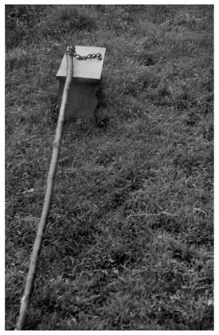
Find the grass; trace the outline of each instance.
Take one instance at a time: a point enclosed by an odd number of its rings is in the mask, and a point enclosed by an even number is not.
[[[33,244],[41,212],[57,116],[58,86],[55,76],[67,44],[106,46],[102,88],[98,93],[99,103],[97,120],[75,134],[73,124],[66,124],[51,210],[48,220],[31,303],[26,325],[27,330],[213,330],[214,296],[213,289],[214,255],[213,198],[214,134],[213,111],[214,104],[213,23],[213,6],[192,5],[174,6],[106,5],[58,6],[6,5],[6,158],[6,261],[6,330],[14,329],[18,314]]]

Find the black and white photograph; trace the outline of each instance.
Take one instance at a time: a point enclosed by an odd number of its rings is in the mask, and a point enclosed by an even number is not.
[[[5,242],[5,300],[4,330],[56,331],[214,331],[214,112],[214,31],[215,7],[213,3],[205,4],[150,4],[144,3],[80,4],[27,4],[4,4],[5,26],[5,222],[4,228]]]

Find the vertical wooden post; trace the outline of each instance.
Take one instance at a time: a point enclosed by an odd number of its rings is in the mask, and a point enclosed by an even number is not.
[[[64,122],[65,114],[70,88],[71,83],[73,75],[73,58],[74,48],[68,46],[66,51],[67,63],[67,73],[66,78],[59,115],[58,122],[56,130],[55,139],[53,143],[53,147],[52,154],[48,176],[47,183],[47,187],[41,216],[36,237],[34,244],[28,273],[24,293],[21,302],[20,312],[15,331],[16,330],[22,330],[24,327],[27,314],[30,302],[33,287],[34,279],[36,274],[37,264],[41,248],[46,222],[49,212],[52,196],[54,185],[55,176],[60,149],[63,131],[63,126]]]

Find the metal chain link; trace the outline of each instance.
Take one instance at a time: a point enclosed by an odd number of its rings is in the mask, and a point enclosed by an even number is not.
[[[67,45],[66,52],[67,53],[68,53],[72,56],[74,56],[75,51],[75,47],[71,46],[72,45]]]
[[[102,55],[99,53],[88,54],[87,56],[82,56],[76,53],[75,48],[75,47],[68,45],[67,48],[66,52],[70,54],[77,59],[80,60],[94,59],[97,58],[98,60],[102,60]]]
[[[81,60],[93,59],[97,58],[98,60],[102,60],[102,55],[99,53],[88,54],[87,56],[82,56],[76,53],[76,50],[73,55],[76,59]]]

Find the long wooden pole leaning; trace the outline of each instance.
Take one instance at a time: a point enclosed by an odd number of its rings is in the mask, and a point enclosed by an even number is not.
[[[65,112],[67,104],[70,88],[71,83],[73,75],[73,56],[74,48],[68,46],[66,51],[67,63],[67,73],[66,78],[58,120],[53,147],[52,154],[48,176],[47,182],[47,186],[41,217],[39,224],[37,233],[32,252],[28,274],[27,276],[25,288],[23,296],[21,300],[21,304],[19,316],[16,326],[15,330],[22,330],[24,327],[29,305],[35,276],[36,272],[38,259],[40,254],[44,231],[45,230],[46,222],[49,212],[52,196],[54,185],[55,176],[60,149],[63,131],[63,127],[65,116]]]

